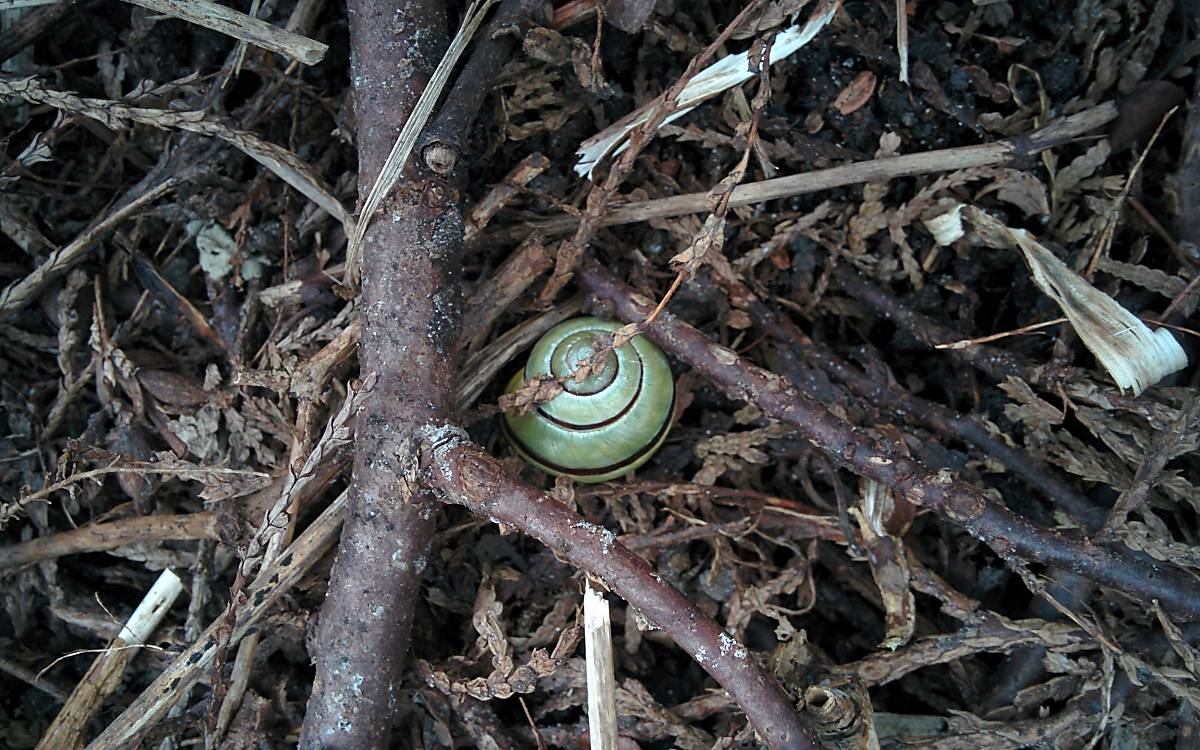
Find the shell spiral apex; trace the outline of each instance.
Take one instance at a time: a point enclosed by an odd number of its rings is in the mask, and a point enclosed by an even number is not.
[[[581,482],[598,482],[620,477],[645,463],[663,443],[669,430],[674,406],[674,380],[666,357],[657,346],[641,335],[608,353],[600,365],[580,381],[567,379],[562,393],[525,414],[505,413],[501,426],[510,443],[527,462],[552,475],[565,475]],[[507,394],[519,389],[528,379],[545,376],[570,377],[581,364],[592,358],[603,338],[621,328],[620,324],[591,317],[581,317],[562,322],[545,333],[534,346],[525,367],[514,375],[506,389]]]

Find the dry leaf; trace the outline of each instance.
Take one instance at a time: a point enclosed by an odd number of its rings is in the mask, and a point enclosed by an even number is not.
[[[872,71],[868,70],[862,72],[838,94],[832,105],[841,115],[848,115],[865,106],[874,93],[877,82],[877,77]]]
[[[998,386],[1016,403],[1004,405],[1004,415],[1015,422],[1026,424],[1034,429],[1049,431],[1053,426],[1061,424],[1066,416],[1065,411],[1056,407],[1035,394],[1028,383],[1011,376]]]
[[[605,20],[627,33],[633,34],[642,30],[655,8],[656,0],[608,0],[605,6]]]
[[[888,497],[890,490],[874,481],[864,480],[862,491],[862,508],[854,507],[848,509],[859,525],[868,554],[868,560],[873,577],[879,589],[885,610],[885,636],[880,645],[893,651],[911,640],[916,625],[915,601],[910,585],[910,570],[902,539],[886,531],[884,522],[888,506],[896,501]]]
[[[703,226],[694,238],[690,246],[684,251],[671,258],[671,264],[679,272],[692,276],[702,265],[706,256],[712,253],[721,253],[724,243],[726,222],[725,218],[716,214],[709,214]]]
[[[749,465],[766,465],[769,461],[769,457],[760,447],[772,440],[787,434],[791,431],[778,424],[772,424],[765,427],[742,432],[717,435],[698,441],[694,450],[696,455],[704,464],[692,479],[694,483],[711,486],[728,471],[737,471]]]
[[[515,410],[519,414],[527,413],[539,404],[547,402],[564,391],[563,386],[556,378],[550,377],[528,379],[518,390],[501,396],[498,401],[499,408],[503,411]]]
[[[1120,387],[1137,395],[1167,375],[1187,366],[1187,357],[1169,330],[1162,328],[1152,332],[1143,322],[1111,298],[1091,285],[1024,230],[1010,228],[977,208],[967,206],[963,208],[963,216],[971,221],[982,239],[991,246],[1013,247],[1021,251],[1039,288],[1058,304],[1083,342]]]

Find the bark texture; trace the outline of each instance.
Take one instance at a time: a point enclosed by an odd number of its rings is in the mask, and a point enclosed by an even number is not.
[[[300,748],[386,748],[428,545],[438,505],[403,477],[414,451],[413,432],[421,426],[443,423],[453,411],[459,326],[458,271],[463,226],[451,175],[439,176],[411,159],[404,178],[366,234],[359,313],[363,325],[359,353],[362,378],[378,378],[357,419],[351,502],[315,643],[316,676],[300,740]],[[349,7],[353,81],[358,127],[360,197],[365,195],[445,47],[446,20],[442,0],[350,0]]]

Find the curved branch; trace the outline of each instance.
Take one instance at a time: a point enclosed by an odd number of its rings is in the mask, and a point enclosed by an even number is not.
[[[606,586],[637,608],[678,644],[736,700],[769,748],[798,750],[817,747],[798,717],[795,707],[773,676],[746,649],[682,594],[656,576],[650,564],[618,542],[612,532],[588,522],[552,497],[512,479],[498,462],[453,427],[425,431],[420,461],[424,482],[445,494],[445,498],[493,521],[512,526],[541,541],[568,562],[602,579]]]

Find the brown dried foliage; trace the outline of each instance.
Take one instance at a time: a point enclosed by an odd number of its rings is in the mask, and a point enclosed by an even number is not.
[[[1032,283],[1020,257],[965,238],[940,247],[925,224],[951,203],[968,203],[1023,229],[1143,320],[1173,325],[1193,360],[1200,265],[1200,121],[1196,9],[1170,0],[1069,3],[908,3],[911,87],[899,84],[893,3],[849,4],[808,47],[634,144],[584,182],[570,168],[579,142],[675,86],[688,63],[723,33],[744,2],[557,2],[553,19],[535,18],[489,82],[467,92],[480,113],[457,139],[466,241],[462,261],[465,323],[456,327],[453,293],[425,333],[431,345],[469,354],[461,379],[481,405],[471,432],[523,480],[626,549],[780,679],[799,716],[831,747],[898,745],[1004,748],[1055,739],[1059,747],[1195,742],[1200,631],[1176,612],[990,549],[952,520],[927,513],[767,418],[752,391],[726,392],[679,366],[679,418],[665,447],[633,477],[577,491],[524,468],[496,437],[495,408],[530,409],[563,389],[549,380],[500,396],[531,330],[583,304],[560,293],[590,257],[636,288],[642,301],[700,329],[722,362],[765,366],[870,440],[1081,546],[1092,541],[1200,586],[1199,399],[1192,367],[1133,398],[1116,390],[1067,326],[1025,329],[1059,315]],[[379,416],[356,408],[361,309],[340,296],[346,233],[355,220],[358,128],[399,128],[384,112],[354,111],[346,55],[303,68],[252,46],[234,78],[235,41],[129,5],[84,2],[0,14],[0,144],[0,670],[11,681],[0,702],[4,746],[32,749],[93,658],[84,652],[107,644],[162,568],[174,568],[187,585],[153,643],[130,658],[119,697],[107,702],[85,738],[115,748],[133,734],[238,747],[285,744],[300,731],[312,679],[310,652],[346,498],[354,422]],[[428,506],[436,533],[412,601],[414,662],[395,682],[394,746],[580,747],[586,685],[576,617],[579,566],[564,553],[459,507]],[[613,599],[620,732],[627,743],[748,749],[759,744],[735,702],[636,607]],[[939,153],[907,176],[745,204],[731,199],[736,187],[852,162]],[[1016,160],[961,164],[953,148],[1010,139],[1109,100],[1121,105],[1113,126]],[[264,3],[264,21],[346,50],[348,22],[342,3]],[[807,16],[813,2],[761,1],[713,54],[768,48],[773,34]],[[687,193],[692,213],[606,224],[612,212]],[[218,709],[231,695],[221,739],[198,717]],[[613,345],[643,332],[652,313],[631,321]],[[239,664],[238,644],[255,628],[257,644]],[[415,492],[415,467],[395,481]]]

